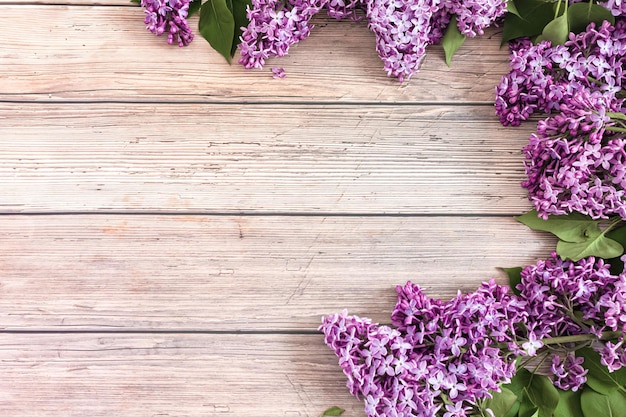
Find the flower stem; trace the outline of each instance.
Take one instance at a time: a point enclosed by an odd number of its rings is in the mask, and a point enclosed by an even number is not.
[[[606,332],[602,332],[601,336],[599,337],[593,334],[586,334],[566,336],[559,336],[550,338],[542,339],[543,344],[546,345],[558,344],[580,342],[584,341],[603,340],[608,340],[616,338],[622,335],[622,332],[614,331],[608,331]]]

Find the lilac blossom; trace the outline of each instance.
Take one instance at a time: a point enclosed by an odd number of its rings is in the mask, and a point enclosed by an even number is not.
[[[540,217],[546,218],[550,215],[561,215],[576,212],[588,215],[595,219],[611,217],[617,215],[626,220],[626,140],[623,133],[610,131],[616,122],[609,117],[610,112],[623,112],[618,106],[620,102],[614,99],[609,103],[607,96],[599,92],[592,93],[584,89],[563,100],[559,107],[560,113],[539,122],[536,133],[532,134],[528,144],[524,149],[526,173],[527,179],[522,182],[522,186],[528,189],[529,197]]]
[[[252,5],[248,10],[249,23],[240,39],[241,58],[239,62],[247,68],[262,68],[269,57],[286,55],[291,46],[309,36],[311,28],[309,22],[314,15],[325,9],[331,18],[360,20],[359,13],[364,13],[369,28],[374,32],[376,39],[376,49],[383,62],[384,68],[388,75],[403,80],[408,79],[417,72],[429,45],[440,41],[453,15],[457,16],[457,26],[462,33],[470,37],[483,34],[484,29],[503,16],[507,3],[503,0],[412,0],[408,1],[390,0],[289,0],[285,2],[276,0],[252,0]]]
[[[626,1],[622,0],[606,0],[598,3],[606,8],[611,12],[613,16],[621,16],[626,15]]]
[[[529,316],[528,326],[532,328],[537,338],[547,340],[551,338],[564,336],[593,335],[599,339],[591,346],[601,355],[603,364],[613,371],[626,365],[626,353],[623,347],[623,335],[626,330],[626,272],[613,276],[609,270],[609,265],[602,260],[589,257],[576,262],[562,260],[554,252],[551,257],[523,269],[521,273],[521,283],[517,286],[526,305]],[[585,372],[577,366],[583,362],[579,359],[567,357],[563,359],[553,359],[552,369],[554,373],[557,386],[567,386],[571,389],[577,388],[585,382]],[[610,341],[603,341],[603,337],[610,332],[618,333],[617,343]]]
[[[308,37],[311,29],[309,23],[311,18],[321,10],[330,0],[290,0],[285,3],[281,0],[252,0],[252,7],[248,7],[247,16],[249,21],[240,38],[241,42],[239,46],[241,53],[240,63],[246,68],[261,68],[265,64],[265,60],[271,56],[283,56],[288,53],[290,46]]]
[[[144,7],[145,15],[145,23],[148,30],[158,36],[167,33],[169,44],[177,43],[181,47],[186,46],[192,41],[194,36],[190,28],[186,19],[188,14],[190,0],[141,0],[141,6]]]
[[[397,288],[398,302],[392,315],[394,327],[380,326],[355,316],[348,316],[346,312],[326,317],[320,329],[324,332],[326,342],[335,352],[348,379],[347,385],[353,395],[365,400],[367,415],[461,416],[475,409],[478,400],[490,397],[490,390],[499,390],[499,384],[509,382],[515,371],[515,355],[501,349],[500,344],[515,344],[515,325],[526,317],[522,303],[514,302],[507,288],[490,281],[472,294],[460,294],[447,303],[426,297],[418,286],[411,283]]]
[[[397,77],[399,81],[410,78],[410,76],[417,72],[430,42],[431,21],[434,13],[437,9],[439,0],[414,0],[410,2],[403,2],[395,0],[366,0],[365,5],[365,10],[368,26],[376,36],[376,49],[384,64],[384,68],[389,76]]]
[[[527,38],[510,43],[510,71],[496,88],[495,108],[502,124],[515,126],[535,112],[550,113],[558,109],[562,102],[581,90],[597,91],[606,96],[608,101],[615,100],[617,95],[622,92],[626,76],[624,69],[626,65],[626,20],[618,19],[614,27],[606,21],[598,27],[593,23],[588,26],[587,30],[577,35],[570,34],[569,40],[563,45],[551,46],[550,41],[543,41],[534,46]]]
[[[442,17],[444,28],[450,19],[449,16],[455,15],[458,23],[457,25],[460,32],[469,37],[473,37],[484,34],[484,29],[492,25],[506,13],[506,0],[467,0],[463,1],[455,0],[443,0],[440,14]]]
[[[406,416],[439,417],[475,415],[479,404],[511,379],[515,372],[516,359],[520,356],[537,356],[537,361],[549,357],[551,378],[556,387],[575,391],[586,382],[586,369],[582,367],[584,358],[576,356],[577,340],[590,344],[600,355],[602,363],[612,372],[626,365],[623,335],[626,328],[626,271],[614,276],[609,270],[609,265],[592,257],[575,262],[562,260],[552,253],[552,257],[522,269],[518,296],[511,294],[507,288],[490,280],[473,293],[461,294],[446,302],[427,297],[418,286],[409,282],[397,288],[398,300],[391,317],[392,327],[375,324],[368,319],[348,315],[346,311],[323,318],[321,328],[325,342],[337,355],[351,393],[364,401],[366,414],[370,416]]]
[[[584,358],[575,356],[571,351],[563,357],[557,354],[553,356],[550,370],[554,377],[553,382],[556,387],[565,390],[577,391],[587,380],[586,375],[589,371],[583,367]]]

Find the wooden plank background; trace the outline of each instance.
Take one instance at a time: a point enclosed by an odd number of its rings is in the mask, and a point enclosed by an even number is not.
[[[344,309],[386,323],[394,303],[394,286],[412,279],[434,296],[447,298],[492,277],[506,282],[498,267],[522,265],[547,255],[555,243],[544,235],[531,232],[511,218],[530,208],[523,189],[522,149],[534,125],[503,129],[493,113],[493,89],[507,69],[507,50],[499,48],[498,29],[466,43],[447,69],[441,48],[431,47],[421,72],[404,84],[386,77],[365,23],[318,18],[311,38],[294,48],[288,57],[271,60],[264,71],[248,71],[236,64],[230,66],[199,37],[187,48],[172,47],[145,31],[141,9],[122,0],[0,1],[5,26],[0,54],[0,407],[1,416],[169,416],[314,417],[333,404],[347,409],[346,417],[364,416],[362,403],[349,395],[336,360],[316,330],[322,316]],[[272,79],[271,66],[285,67],[287,79]]]

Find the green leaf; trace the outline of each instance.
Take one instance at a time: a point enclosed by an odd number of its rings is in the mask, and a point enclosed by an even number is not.
[[[616,241],[626,248],[626,225],[612,230],[605,235],[611,239]],[[619,257],[615,257],[608,260],[608,262],[611,266],[610,272],[615,275],[619,275],[624,269],[624,263]]]
[[[624,246],[617,241],[610,238],[599,228],[599,220],[593,220],[587,216],[577,213],[560,216],[549,216],[547,221],[539,218],[536,211],[532,210],[516,219],[534,230],[551,232],[560,239],[557,245],[557,253],[564,259],[570,259],[576,261],[584,257],[593,256],[609,259],[621,256],[624,252]]]
[[[609,399],[609,404],[611,409],[616,416],[623,415],[626,410],[626,394],[621,391],[615,391],[608,395]]]
[[[549,216],[547,220],[539,218],[536,210],[532,210],[522,215],[514,218],[533,230],[550,232],[555,235],[560,239],[567,242],[584,242],[588,240],[589,234],[599,229],[599,221],[592,219],[588,216],[575,212],[568,215],[553,216]]]
[[[491,392],[493,398],[485,400],[484,407],[486,409],[491,409],[493,413],[497,416],[503,416],[507,414],[513,407],[518,401],[517,395],[510,390],[506,388],[501,388],[501,392]]]
[[[541,35],[536,39],[536,44],[544,40],[550,40],[552,46],[560,45],[566,42],[568,38],[570,32],[568,18],[566,14],[563,14],[550,22],[545,26],[543,30]]]
[[[585,417],[623,417],[626,410],[626,394],[619,391],[615,391],[607,395],[599,393],[592,389],[585,387],[581,395],[581,407]]]
[[[321,417],[332,416],[341,416],[345,411],[345,410],[339,407],[335,406],[333,406],[324,411],[321,415]]]
[[[230,53],[233,41],[234,29],[234,18],[232,13],[229,9],[226,0],[207,0],[202,6],[200,12],[199,27],[199,31],[203,37],[207,40],[214,49],[218,52],[230,63]]]
[[[598,230],[590,234],[587,241],[578,243],[558,241],[556,252],[564,259],[569,259],[576,261],[586,257],[593,256],[608,259],[620,256],[624,253],[624,247],[619,243],[605,236],[605,233]]]
[[[518,417],[519,410],[520,410],[521,403],[518,399],[512,407],[507,414],[502,417]],[[498,417],[501,417],[497,415],[495,415]]]
[[[587,385],[598,393],[608,395],[617,390],[624,392],[624,385],[626,382],[626,367],[612,373],[600,362],[600,355],[591,348],[586,347],[576,350],[576,356],[584,358],[583,367],[588,370],[587,379]]]
[[[590,3],[577,3],[570,5],[567,12],[570,29],[571,32],[578,33],[583,32],[587,27],[589,23],[594,22],[599,25],[605,20],[609,21],[611,24],[615,24],[615,18],[608,9],[600,5],[589,2]]]
[[[188,18],[198,13],[200,10],[202,4],[202,0],[192,0],[189,4],[188,14]]]
[[[553,7],[551,2],[540,0],[515,0],[515,7],[517,13],[506,13],[503,29],[502,45],[513,39],[521,37],[533,37],[542,33],[543,28],[553,19],[554,15]]]
[[[538,407],[534,405],[528,396],[526,390],[524,390],[524,396],[520,404],[519,413],[519,417],[538,417],[539,413]]]
[[[516,4],[515,6],[515,1],[511,0],[508,0],[506,6],[506,11],[509,13],[511,13],[521,18],[522,17],[517,9]]]
[[[518,368],[516,373],[511,380],[509,384],[502,385],[502,388],[506,388],[516,394],[518,398],[522,397],[524,393],[524,389],[529,385],[532,379],[533,375],[531,372],[524,368]]]
[[[140,4],[141,4],[141,0],[130,0],[131,3]]]
[[[608,396],[595,392],[594,390],[585,388],[581,395],[581,407],[585,417],[617,417],[612,414]]]
[[[554,417],[583,417],[583,413],[581,407],[581,391],[570,391],[558,390],[560,395],[559,403],[554,411]]]
[[[509,286],[514,294],[519,295],[522,293],[515,287],[521,283],[521,271],[524,269],[521,267],[513,267],[511,268],[501,268],[507,275],[509,279]]]
[[[251,5],[251,0],[232,0],[232,12],[234,19],[234,30],[233,41],[230,54],[231,54],[231,58],[235,53],[240,42],[240,37],[243,32],[242,27],[247,27],[249,23],[247,16],[247,7]]]
[[[554,386],[551,380],[547,377],[542,375],[534,374],[530,384],[526,389],[530,400],[539,409],[538,417],[551,417],[558,404],[560,396],[558,391]]]
[[[454,15],[450,21],[443,38],[441,42],[443,48],[445,53],[445,60],[447,65],[450,66],[453,55],[454,55],[464,42],[467,37],[461,33],[458,28],[456,15]]]

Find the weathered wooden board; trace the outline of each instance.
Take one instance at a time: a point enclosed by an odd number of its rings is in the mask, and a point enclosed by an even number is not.
[[[193,416],[317,417],[328,407],[336,405],[346,409],[345,417],[363,416],[363,404],[349,395],[343,375],[332,352],[323,343],[322,335],[274,334],[270,335],[170,334],[0,334],[0,362],[3,368],[0,383],[0,406],[3,416],[20,417],[97,417],[126,416],[140,417]]]
[[[492,111],[493,89],[507,69],[507,50],[499,48],[498,29],[466,42],[448,69],[440,47],[431,47],[421,72],[404,84],[386,77],[366,24],[317,17],[311,39],[293,48],[288,57],[271,60],[264,71],[248,71],[236,64],[230,66],[199,37],[189,48],[171,47],[145,30],[142,10],[119,0],[0,0],[4,25],[0,62],[0,401],[2,417],[160,416],[315,417],[333,404],[348,409],[344,417],[364,416],[361,402],[349,396],[336,359],[315,331],[322,316],[344,309],[386,323],[395,301],[394,286],[413,279],[434,296],[448,298],[491,277],[507,281],[495,267],[523,265],[549,254],[555,242],[507,217],[530,208],[519,182],[523,179],[522,150],[533,127],[531,123],[519,129],[501,128]],[[272,80],[270,67],[285,67],[287,79]]]
[[[409,82],[401,83],[387,77],[375,50],[375,39],[364,23],[319,18],[311,36],[314,41],[301,43],[285,58],[271,60],[264,71],[249,71],[237,64],[230,66],[199,36],[187,49],[169,46],[164,38],[157,38],[145,30],[142,10],[137,7],[37,6],[3,5],[2,9],[4,22],[2,46],[0,50],[0,100],[152,101],[237,102],[245,101],[294,102],[474,102],[493,103],[494,88],[507,69],[507,50],[499,48],[499,37],[492,31],[482,38],[469,40],[459,52],[451,69],[446,68],[441,47],[432,47],[420,73]],[[274,80],[269,67],[285,67],[287,79]]]
[[[394,287],[410,280],[423,286],[432,296],[451,297],[459,290],[473,290],[483,281],[496,276],[501,283],[507,281],[496,268],[527,264],[547,255],[555,243],[545,235],[533,232],[511,218],[429,217],[201,216],[113,216],[109,215],[33,216],[0,216],[0,325],[5,329],[53,330],[92,329],[146,330],[153,329],[238,331],[243,330],[313,330],[318,324],[321,316],[347,308],[355,314],[368,316],[379,322],[387,322],[395,301]]]
[[[470,106],[199,105],[73,104],[5,104],[0,104],[0,190],[0,212],[117,211],[303,213],[497,213],[502,214],[521,213],[529,208],[525,191],[519,185],[524,177],[522,149],[534,125],[530,123],[520,128],[504,128],[497,121],[491,107]]]

